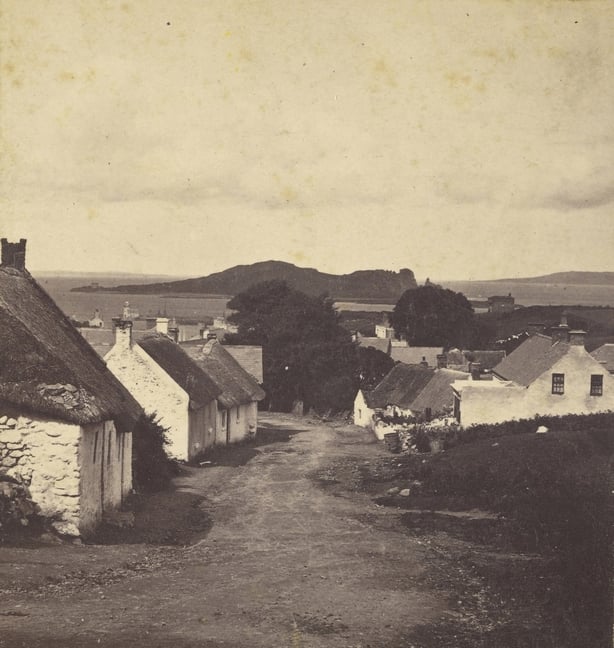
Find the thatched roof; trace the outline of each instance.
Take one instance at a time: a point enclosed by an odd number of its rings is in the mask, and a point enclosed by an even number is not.
[[[382,409],[390,405],[418,412],[424,412],[428,407],[433,413],[440,413],[453,404],[453,392],[450,385],[458,380],[469,380],[469,374],[462,372],[446,369],[436,369],[428,368],[418,365],[406,365],[401,363],[394,366],[375,389],[364,395],[368,406],[372,408]]]
[[[226,408],[234,407],[243,404],[264,399],[265,393],[252,376],[246,371],[241,366],[215,338],[198,345],[192,343],[183,347],[187,352],[217,385],[221,391],[218,400],[221,405]]]
[[[154,333],[141,339],[138,343],[153,360],[189,395],[191,409],[198,409],[220,396],[222,391],[218,386],[200,366],[186,353],[182,347],[167,336]]]
[[[436,414],[444,412],[447,408],[451,408],[453,404],[453,391],[451,387],[453,383],[459,380],[467,380],[471,377],[467,373],[448,369],[437,369],[430,380],[424,388],[416,397],[413,401],[410,408],[415,412],[424,412],[427,408],[431,410],[432,414]]]
[[[130,429],[142,411],[140,407],[54,302],[27,271],[1,266],[0,271],[0,395],[0,402],[28,412],[79,424],[91,423],[106,420],[114,420],[120,429]]]
[[[391,405],[406,409],[410,408],[416,398],[429,382],[435,373],[434,369],[423,367],[419,365],[408,365],[400,363],[393,367],[390,371],[376,387],[365,395],[368,406],[372,408],[384,408]]]

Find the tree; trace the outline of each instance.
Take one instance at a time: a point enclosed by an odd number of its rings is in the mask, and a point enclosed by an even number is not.
[[[400,298],[395,307],[391,316],[391,322],[397,336],[406,339],[411,346],[436,346],[466,348],[472,345],[476,331],[473,310],[469,302],[463,294],[430,284],[413,289],[407,290]]]
[[[136,491],[143,492],[153,492],[162,490],[168,486],[172,478],[178,474],[177,464],[168,457],[165,448],[168,442],[166,434],[167,430],[160,423],[155,414],[142,414],[136,423],[132,433],[133,443],[132,469],[133,473],[133,484]]]
[[[331,299],[325,295],[314,297],[290,288],[285,282],[277,280],[256,284],[233,298],[228,307],[236,311],[229,319],[238,326],[238,334],[227,336],[226,341],[231,344],[257,344],[263,347],[264,386],[269,406],[273,410],[290,411],[295,401],[302,401],[305,407],[323,411],[332,410],[343,411],[351,409],[356,392],[363,382],[382,372],[381,366],[370,354],[368,360],[352,340],[350,332],[340,325],[340,318]]]

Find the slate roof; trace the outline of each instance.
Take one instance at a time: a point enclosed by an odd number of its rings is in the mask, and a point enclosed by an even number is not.
[[[225,345],[224,348],[241,366],[246,371],[260,384],[263,382],[263,354],[261,346],[239,345]]]
[[[27,271],[0,266],[0,401],[34,414],[40,414],[78,424],[114,420],[119,430],[129,430],[142,411],[140,407],[56,304]]]
[[[594,359],[603,364],[603,365],[609,372],[614,373],[614,343],[605,343],[600,347],[591,352],[591,355]]]
[[[431,379],[420,393],[416,397],[412,403],[411,408],[414,411],[424,412],[427,408],[431,408],[433,414],[442,412],[453,405],[453,392],[451,387],[454,382],[458,380],[467,380],[471,377],[467,373],[448,369],[436,369]]]
[[[540,334],[536,334],[525,341],[493,368],[492,372],[504,380],[509,380],[526,387],[548,370],[568,352],[570,344],[563,342],[552,343],[551,338]]]
[[[466,350],[452,349],[447,352],[446,356],[448,366],[452,365],[465,368],[472,362],[480,362],[482,369],[492,369],[504,359],[506,355],[505,351],[501,350]]]
[[[419,365],[424,357],[428,363],[429,367],[437,367],[437,355],[444,353],[442,347],[392,347],[390,354],[393,360],[407,364]]]
[[[365,347],[370,347],[390,355],[391,351],[391,339],[387,338],[370,337],[358,336],[357,341],[360,346]]]
[[[429,382],[435,373],[434,369],[413,365],[397,364],[372,391],[365,393],[365,399],[369,408],[384,408],[390,404],[405,409],[409,409],[416,398]]]
[[[241,366],[218,340],[203,341],[199,344],[186,344],[182,346],[189,355],[216,385],[220,392],[218,400],[223,407],[228,408],[255,401],[259,401],[265,398],[265,393],[252,376],[246,371]]]
[[[138,344],[174,381],[188,393],[190,400],[190,409],[198,409],[220,396],[222,390],[218,386],[210,377],[184,350],[181,346],[163,334],[152,334],[141,339]]]

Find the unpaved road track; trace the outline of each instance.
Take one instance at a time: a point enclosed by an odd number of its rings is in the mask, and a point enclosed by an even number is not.
[[[448,611],[444,593],[429,590],[421,577],[429,561],[424,546],[403,532],[396,511],[375,506],[368,496],[353,492],[331,494],[314,480],[312,474],[333,461],[356,456],[368,461],[382,455],[383,450],[364,433],[335,430],[328,426],[268,415],[262,421],[263,428],[289,430],[294,436],[288,441],[259,446],[257,455],[241,467],[216,466],[190,470],[177,480],[178,496],[202,495],[201,507],[211,515],[213,526],[208,534],[189,547],[111,546],[63,546],[13,550],[0,548],[0,585],[34,578],[38,561],[41,570],[73,571],[72,580],[36,589],[5,587],[1,597],[0,638],[1,648],[17,646],[95,646],[202,647],[379,648],[407,646],[399,635],[413,625],[434,622]]]

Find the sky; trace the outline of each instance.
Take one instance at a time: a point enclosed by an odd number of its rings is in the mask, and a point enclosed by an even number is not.
[[[28,238],[28,269],[97,272],[127,272],[200,276],[239,264],[278,259],[336,274],[375,268],[411,268],[419,278],[476,279],[531,276],[567,270],[614,271],[614,2],[422,0],[172,0],[0,0],[0,235],[11,239]]]

